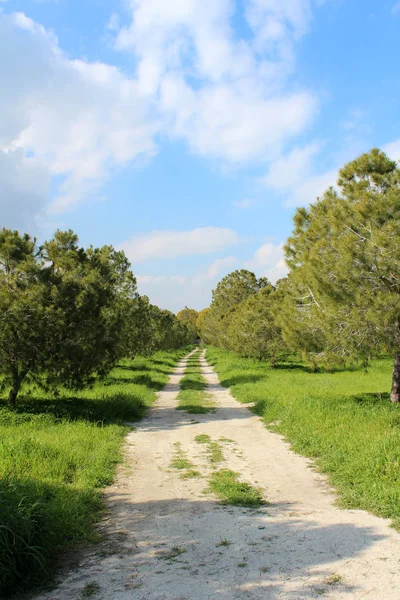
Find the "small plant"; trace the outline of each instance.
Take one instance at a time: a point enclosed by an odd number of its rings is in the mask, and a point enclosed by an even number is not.
[[[195,441],[200,444],[205,444],[210,442],[211,440],[210,436],[206,434],[200,434],[195,437]]]
[[[179,476],[183,479],[197,478],[201,477],[201,473],[195,469],[193,464],[187,457],[186,453],[182,449],[180,441],[174,444],[176,450],[175,454],[171,461],[170,466],[175,469],[185,471]]]
[[[326,578],[326,583],[329,585],[335,585],[339,583],[343,580],[342,576],[338,574],[332,574]]]
[[[173,546],[170,551],[161,557],[162,559],[167,560],[172,560],[176,558],[186,552],[186,549],[178,546]]]
[[[247,566],[247,563],[245,562],[241,562],[236,565],[240,568],[243,568]]]
[[[80,593],[80,598],[83,599],[91,598],[100,592],[100,585],[96,582],[93,581],[86,584]]]
[[[215,545],[217,546],[215,547],[228,547],[233,544],[232,543],[232,542],[225,538],[226,539],[223,539]]]
[[[224,469],[211,474],[208,491],[216,494],[220,499],[223,504],[228,505],[248,507],[254,508],[265,504],[261,491],[247,483],[239,481],[238,474],[230,470]]]

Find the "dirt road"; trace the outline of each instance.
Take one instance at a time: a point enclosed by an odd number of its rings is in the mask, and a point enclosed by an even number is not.
[[[127,438],[126,461],[119,471],[117,482],[107,493],[110,510],[105,527],[111,540],[85,559],[79,569],[70,573],[56,591],[39,596],[41,600],[66,600],[92,597],[104,600],[253,600],[280,599],[295,600],[322,597],[329,599],[400,600],[400,535],[390,528],[387,522],[361,511],[337,509],[334,505],[334,497],[324,478],[313,470],[310,461],[292,453],[281,437],[266,430],[259,418],[234,400],[229,391],[221,387],[215,374],[202,357],[202,370],[218,407],[215,413],[191,415],[175,410],[179,383],[184,371],[185,361],[181,363],[149,415]],[[200,434],[207,434],[221,445],[225,461],[219,466],[238,472],[244,480],[262,489],[268,504],[256,509],[222,506],[209,494],[204,491],[213,468],[204,446],[194,440]],[[170,466],[178,448],[201,474],[201,478],[183,479],[180,471]]]

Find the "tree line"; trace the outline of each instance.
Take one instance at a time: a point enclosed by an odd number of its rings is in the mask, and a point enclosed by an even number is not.
[[[213,292],[211,306],[199,313],[196,323],[204,342],[235,351],[241,355],[270,361],[272,365],[290,354],[300,352],[316,369],[320,365],[345,365],[356,362],[366,365],[371,358],[391,354],[394,359],[391,402],[400,402],[400,168],[387,155],[376,148],[347,164],[340,170],[336,189],[331,187],[308,208],[298,208],[294,217],[294,229],[285,246],[285,255],[290,274],[272,286],[265,278],[257,279],[254,273],[244,270],[236,271],[224,277]]]
[[[54,391],[60,386],[76,390],[92,384],[96,378],[103,378],[124,357],[134,358],[136,354],[148,355],[157,351],[181,347],[194,341],[193,332],[171,312],[152,305],[147,297],[138,295],[136,281],[125,254],[110,246],[81,248],[73,231],[57,231],[53,238],[40,245],[31,236],[3,228],[0,232],[0,385],[3,391],[8,388],[8,401],[11,407],[15,407],[22,384],[29,383]]]

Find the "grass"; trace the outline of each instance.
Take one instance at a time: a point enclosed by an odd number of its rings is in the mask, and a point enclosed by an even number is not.
[[[201,477],[201,473],[193,467],[195,466],[187,457],[187,455],[182,449],[180,442],[176,442],[174,445],[175,449],[175,452],[170,465],[172,469],[173,468],[182,471],[180,478],[185,479],[197,478]]]
[[[139,420],[154,400],[157,392],[166,384],[169,374],[186,351],[161,352],[149,358],[136,358],[134,362],[124,361],[102,382],[71,397],[67,391],[59,390],[59,396],[55,398],[28,388],[22,391],[16,412],[9,410],[4,399],[0,401],[0,597],[24,589],[32,588],[50,578],[61,552],[97,538],[94,525],[100,517],[102,509],[101,490],[113,481],[116,464],[122,460],[121,450],[124,438],[129,429],[126,423]]]
[[[219,443],[211,440],[210,436],[207,434],[200,434],[195,437],[195,441],[200,444],[203,444],[207,446],[207,454],[209,462],[213,465],[217,464],[225,460],[223,454],[222,449]]]
[[[252,508],[261,506],[265,504],[262,494],[258,489],[245,482],[239,481],[239,475],[231,470],[223,469],[213,473],[210,478],[208,491],[212,492],[220,499],[222,504],[235,506],[248,507]]]
[[[191,414],[204,414],[215,411],[216,405],[212,400],[210,395],[206,393],[205,389],[207,384],[204,378],[201,374],[200,357],[200,352],[195,352],[188,360],[185,374],[180,383],[180,391],[178,395],[178,403],[177,410],[183,410]]]
[[[270,428],[284,435],[295,451],[314,459],[319,470],[328,474],[331,482],[339,493],[341,506],[366,510],[383,517],[392,519],[395,526],[400,528],[400,406],[391,404],[389,400],[389,392],[391,383],[392,361],[384,359],[372,361],[368,374],[361,370],[311,373],[305,365],[296,362],[283,364],[273,370],[266,364],[255,360],[242,358],[224,350],[209,348],[206,357],[215,366],[223,386],[230,388],[237,400],[244,403],[252,403],[254,411],[261,416]]]

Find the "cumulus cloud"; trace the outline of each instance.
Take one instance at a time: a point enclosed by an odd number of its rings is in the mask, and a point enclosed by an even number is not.
[[[397,139],[383,146],[382,150],[393,160],[398,161],[400,161],[400,139]]]
[[[231,21],[238,3],[232,0],[205,3],[201,0],[170,0],[130,0],[131,22],[119,32],[116,41],[117,49],[131,51],[138,61],[138,85],[145,94],[158,97],[161,108],[169,120],[168,130],[171,136],[185,139],[194,153],[235,162],[265,158],[274,154],[286,141],[302,131],[309,124],[317,109],[317,98],[307,90],[286,91],[286,82],[294,64],[293,53],[294,43],[306,30],[311,17],[312,0],[285,0],[279,3],[268,0],[246,0],[245,15],[252,35],[250,40],[238,39]]]
[[[113,65],[70,58],[60,48],[56,35],[22,13],[0,14],[0,55],[8,59],[0,61],[1,94],[0,152],[11,151],[7,160],[16,159],[15,169],[31,170],[34,164],[14,153],[17,149],[46,168],[57,188],[50,207],[50,212],[62,212],[95,195],[102,184],[114,171],[139,159],[150,158],[157,152],[157,140],[160,134],[185,140],[192,153],[233,163],[271,160],[280,154],[288,141],[305,130],[317,111],[318,101],[313,93],[305,89],[295,89],[289,79],[295,65],[294,52],[298,39],[307,32],[312,18],[313,0],[245,0],[243,11],[251,35],[242,40],[233,26],[233,17],[239,6],[235,0],[222,0],[205,3],[201,0],[127,0],[130,23],[121,29],[116,13],[111,15],[107,31],[114,32],[116,46],[120,51],[131,52],[137,69],[134,77],[128,77]],[[41,185],[36,200],[36,215],[40,213],[50,194],[50,186]],[[35,209],[27,212],[34,217]]]
[[[315,141],[301,148],[295,148],[289,153],[272,162],[267,174],[262,180],[265,185],[281,194],[284,198],[284,202],[286,206],[305,206],[314,201],[328,188],[335,185],[337,177],[337,168],[327,170],[320,173],[316,170],[314,163],[315,158],[322,148],[322,142]]]
[[[287,275],[288,271],[284,257],[283,243],[276,245],[271,242],[267,242],[258,249],[251,260],[245,262],[245,268],[254,272],[259,276],[267,277],[273,284],[281,278]]]
[[[230,245],[238,243],[239,237],[237,233],[230,229],[214,227],[204,227],[195,229],[188,231],[153,231],[147,234],[140,234],[121,244],[119,248],[123,250],[132,263],[139,263],[151,259],[174,258],[180,256],[198,255],[207,254],[220,251]]]
[[[113,169],[122,166],[139,157],[153,155],[155,151],[154,137],[159,128],[154,113],[150,119],[147,105],[141,96],[134,81],[126,78],[117,68],[101,63],[91,63],[80,60],[71,60],[61,52],[56,36],[21,13],[9,15],[0,14],[0,55],[8,59],[0,61],[0,78],[3,84],[0,100],[1,121],[0,126],[0,150],[8,150],[8,161],[16,160],[15,169],[32,171],[33,160],[22,160],[16,149],[46,165],[49,173],[62,181],[51,207],[53,211],[65,210],[90,195],[107,177]],[[37,201],[37,213],[49,197],[49,187],[38,186],[36,193],[32,179],[32,202]]]
[[[39,214],[45,210],[50,183],[50,173],[44,162],[34,157],[27,157],[21,149],[0,151],[0,178],[1,186],[0,209],[0,225],[12,228],[25,230],[32,229],[32,225]]]

